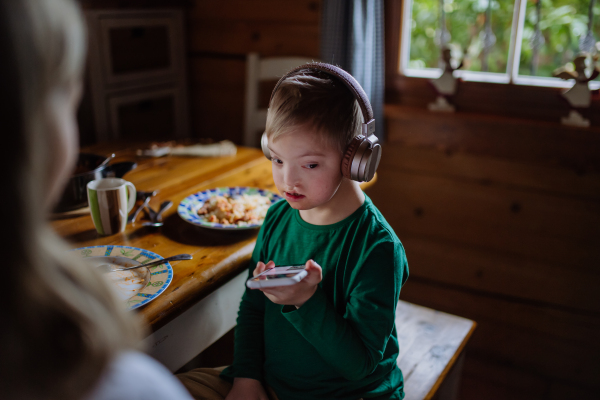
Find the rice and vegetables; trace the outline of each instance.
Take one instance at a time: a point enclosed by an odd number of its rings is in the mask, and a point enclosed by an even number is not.
[[[232,196],[228,194],[222,195],[215,195],[206,200],[198,212],[201,218],[207,222],[218,223],[225,225],[238,225],[240,226],[252,224],[261,224],[265,217],[268,209],[273,202],[268,198],[259,194],[242,194]]]

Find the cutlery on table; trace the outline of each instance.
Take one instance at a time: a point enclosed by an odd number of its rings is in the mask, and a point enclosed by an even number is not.
[[[99,271],[102,273],[105,273],[117,271],[125,271],[139,268],[144,267],[149,267],[158,265],[163,264],[170,261],[189,260],[193,258],[191,254],[181,254],[154,261],[130,267],[119,268],[113,265],[107,264],[101,264],[95,267]],[[131,262],[128,258],[126,261]]]
[[[128,217],[128,223],[134,223],[137,218],[142,209],[143,209],[148,206],[148,204],[152,197],[156,195],[159,192],[156,190],[157,191],[149,192],[140,192],[145,194],[144,201],[142,205],[136,209],[136,211]],[[140,197],[139,193],[137,194],[138,198]]]
[[[142,226],[147,227],[161,227],[165,224],[162,222],[154,222],[146,221],[142,223]]]
[[[150,196],[150,197],[154,196],[159,193],[159,190],[149,191],[142,191],[138,190],[136,193],[136,200],[145,200],[146,197]]]
[[[150,206],[146,207],[151,221],[142,223],[143,226],[159,227],[163,225],[163,222],[161,222],[162,217],[162,213],[168,209],[173,205],[172,201],[167,201],[161,203],[158,211],[156,213]]]
[[[105,159],[102,163],[98,165],[95,169],[98,169],[107,165],[109,161],[111,161],[115,156],[115,154],[113,153]]]
[[[137,218],[137,217],[143,208],[147,206],[151,198],[151,196],[147,196],[149,197],[146,197],[143,203],[133,214],[128,217],[128,222],[134,223]]]

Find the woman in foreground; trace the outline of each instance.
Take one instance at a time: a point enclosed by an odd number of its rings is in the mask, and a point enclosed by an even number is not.
[[[0,329],[0,389],[3,399],[159,399],[190,399],[186,391],[167,370],[148,356],[133,350],[139,336],[132,315],[125,312],[99,274],[69,256],[67,246],[49,227],[47,219],[74,167],[78,151],[75,113],[80,97],[86,38],[80,11],[72,0],[0,0],[0,124],[3,141],[0,169],[3,173],[0,218],[2,225],[2,287],[0,297],[3,313]]]

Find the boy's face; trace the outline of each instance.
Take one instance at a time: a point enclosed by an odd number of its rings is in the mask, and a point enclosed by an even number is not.
[[[294,209],[303,210],[310,210],[326,204],[331,200],[336,193],[343,179],[340,168],[342,157],[339,150],[321,138],[314,129],[301,126],[270,141],[268,146],[272,157],[272,167],[275,184],[282,195]]]

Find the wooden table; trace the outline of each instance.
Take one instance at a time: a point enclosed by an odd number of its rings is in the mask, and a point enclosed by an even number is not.
[[[151,353],[173,370],[177,369],[233,327],[238,306],[244,286],[245,273],[255,242],[257,230],[233,232],[223,232],[196,227],[186,222],[177,215],[177,207],[181,200],[193,193],[216,187],[235,186],[251,186],[276,191],[271,174],[271,164],[258,149],[238,148],[237,155],[214,158],[191,158],[179,157],[143,158],[135,156],[135,150],[140,146],[133,146],[128,150],[119,150],[117,159],[138,161],[138,167],[123,177],[135,185],[138,190],[160,190],[149,204],[154,210],[164,200],[171,200],[174,204],[164,215],[164,226],[159,228],[143,227],[139,224],[129,224],[125,232],[103,237],[98,235],[89,214],[53,220],[52,225],[58,233],[75,247],[107,245],[123,245],[147,249],[164,257],[185,252],[193,255],[193,260],[173,262],[174,277],[169,287],[158,297],[137,311],[152,333],[145,341]],[[116,146],[98,145],[84,150],[98,154],[110,154]]]

